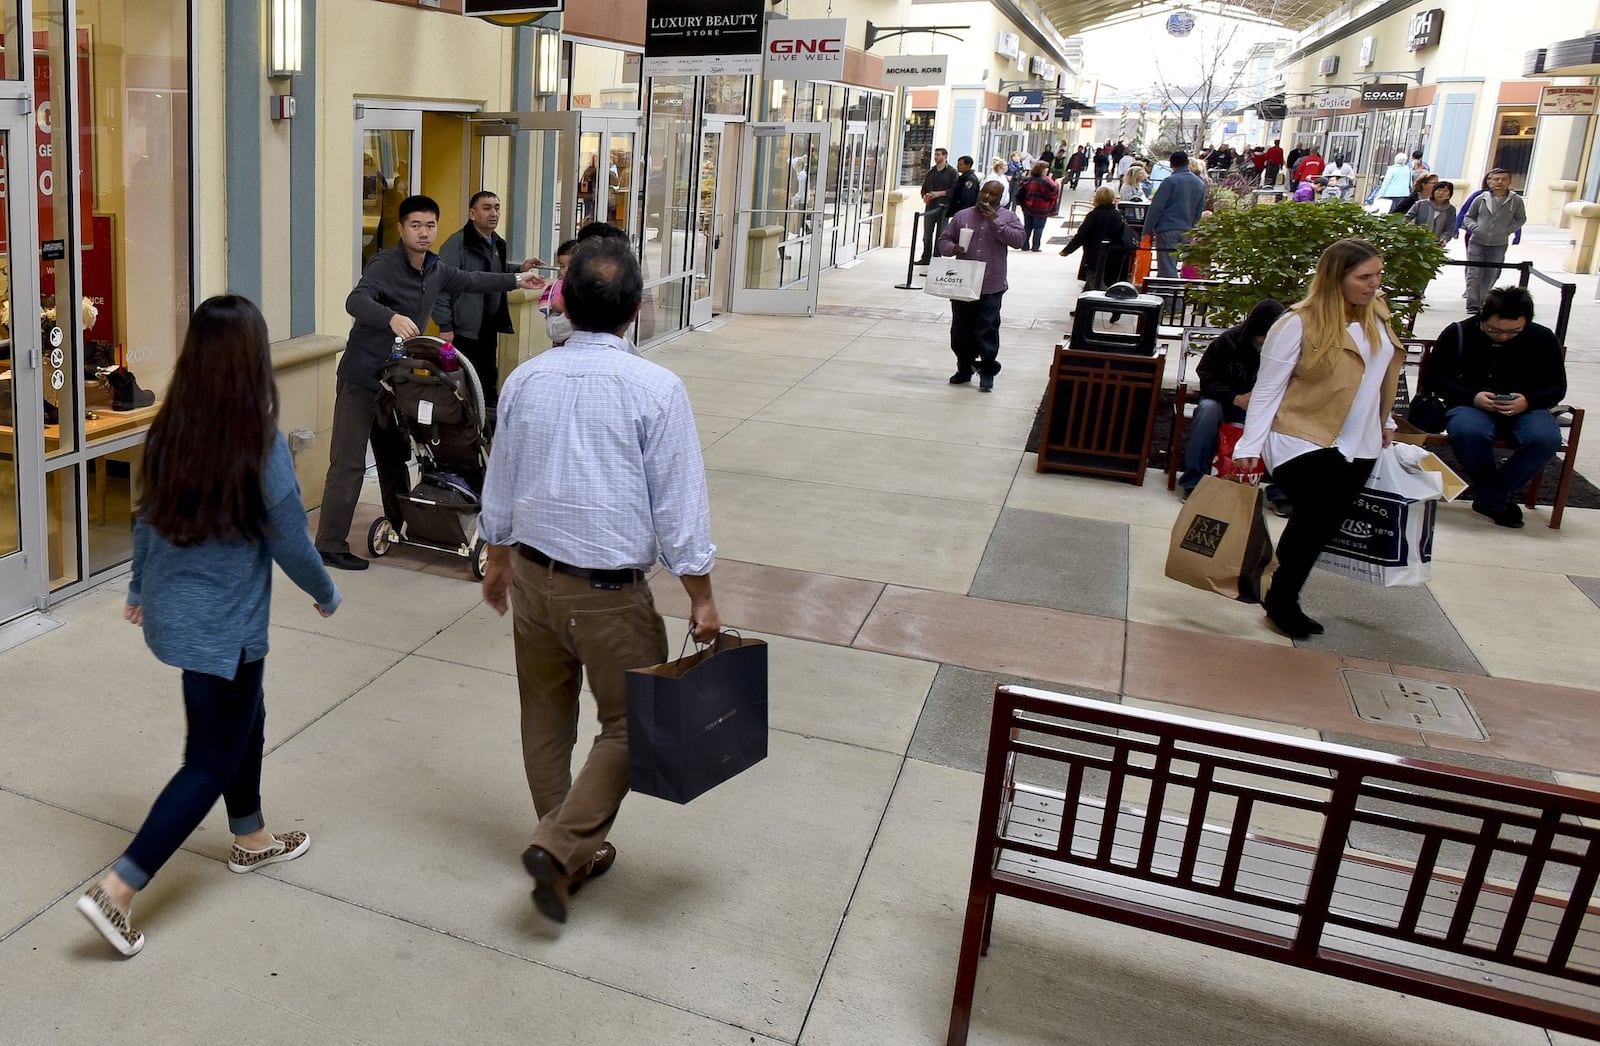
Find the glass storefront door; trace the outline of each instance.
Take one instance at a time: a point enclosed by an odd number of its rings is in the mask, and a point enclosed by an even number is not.
[[[362,202],[359,213],[357,275],[375,254],[398,243],[398,207],[406,197],[422,191],[417,178],[421,170],[421,110],[386,109],[363,105],[356,123],[357,173],[357,198]]]
[[[870,213],[871,187],[866,174],[867,130],[864,123],[850,122],[845,125],[845,131],[839,152],[839,164],[837,195],[837,222],[833,231],[832,262],[836,267],[853,261],[857,253],[859,227]]]
[[[735,225],[735,275],[732,306],[735,312],[814,315],[818,300],[826,192],[828,184],[829,124],[821,122],[748,124],[745,128],[743,154],[746,164],[741,180],[741,200]]]
[[[36,235],[23,202],[31,199],[31,193],[14,191],[15,185],[26,187],[33,181],[28,116],[20,115],[24,107],[8,82],[0,91],[0,104],[5,112],[19,114],[0,120],[0,157],[5,161],[0,186],[0,309],[5,328],[0,343],[0,622],[29,610],[48,585],[44,530],[44,381],[50,349],[41,346],[37,314],[28,289],[36,284],[35,252],[26,249]]]
[[[707,126],[700,139],[696,232],[692,244],[694,255],[692,262],[694,275],[689,325],[698,326],[710,321],[715,313],[727,306],[730,234],[728,226],[734,207],[732,196],[736,184],[735,157],[731,151],[737,147],[741,127],[736,124],[715,123]]]

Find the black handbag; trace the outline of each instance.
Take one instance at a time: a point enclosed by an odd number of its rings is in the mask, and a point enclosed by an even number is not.
[[[1445,430],[1449,408],[1438,394],[1424,388],[1411,399],[1406,416],[1409,423],[1419,429],[1429,433],[1441,433]]]

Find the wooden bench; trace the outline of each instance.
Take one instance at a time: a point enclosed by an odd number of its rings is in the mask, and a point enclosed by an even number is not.
[[[1177,381],[1174,398],[1166,468],[1166,485],[1168,490],[1174,490],[1181,467],[1184,447],[1183,438],[1188,426],[1189,419],[1200,398],[1197,393],[1191,402],[1189,386],[1189,368],[1192,362],[1196,366],[1213,339],[1224,332],[1222,328],[1185,328],[1181,336],[1178,357]],[[1198,374],[1194,380],[1198,386]]]
[[[996,897],[1033,902],[1584,1037],[1600,1039],[1600,794],[1019,687],[1001,686],[996,693],[947,1046],[966,1044],[981,957],[989,952]]]
[[[1560,529],[1562,518],[1570,493],[1584,417],[1583,408],[1563,404],[1549,409],[1562,427],[1561,445],[1555,457],[1559,460],[1559,473],[1548,525],[1551,529]],[[1435,342],[1429,339],[1406,338],[1402,342],[1408,353],[1407,366],[1414,366],[1416,371],[1415,385],[1406,384],[1420,390],[1427,363]],[[1400,413],[1397,405],[1396,417],[1401,437],[1424,446],[1448,445],[1448,438],[1443,434],[1427,433],[1408,422]],[[1525,505],[1529,510],[1536,509],[1546,467],[1535,474],[1526,491]],[[1512,444],[1498,440],[1494,445],[1498,449],[1509,449]]]
[[[1160,297],[1164,303],[1158,322],[1158,333],[1164,340],[1178,340],[1185,328],[1206,326],[1207,305],[1190,296],[1193,289],[1221,285],[1222,281],[1160,277],[1152,275],[1146,277],[1142,286],[1143,293]]]

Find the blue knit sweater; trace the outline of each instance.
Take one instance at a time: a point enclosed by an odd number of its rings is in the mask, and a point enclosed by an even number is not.
[[[143,607],[144,640],[160,661],[178,668],[233,679],[240,663],[258,660],[266,656],[273,561],[279,563],[290,578],[329,613],[337,608],[342,597],[311,543],[290,450],[281,434],[276,437],[263,476],[269,536],[256,541],[214,541],[186,547],[175,546],[141,519],[135,523],[133,569],[126,603]]]

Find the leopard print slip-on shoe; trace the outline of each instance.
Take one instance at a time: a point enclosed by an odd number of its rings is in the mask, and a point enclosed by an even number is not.
[[[261,850],[247,850],[235,844],[231,849],[228,866],[234,873],[245,873],[269,864],[293,860],[308,851],[310,839],[305,832],[292,831],[274,835],[275,844]]]
[[[127,913],[120,910],[100,885],[96,884],[75,904],[78,910],[124,957],[130,957],[138,953],[144,945],[144,935],[131,927]]]

